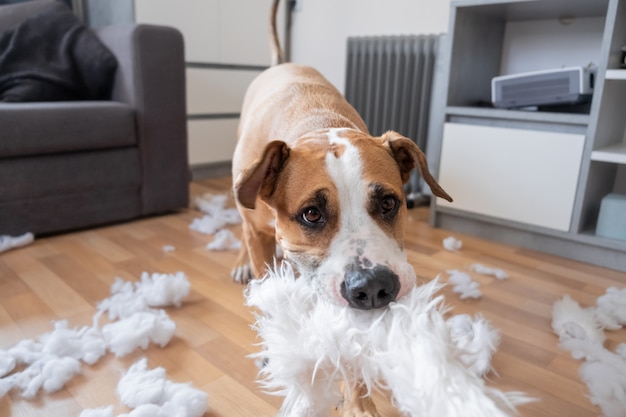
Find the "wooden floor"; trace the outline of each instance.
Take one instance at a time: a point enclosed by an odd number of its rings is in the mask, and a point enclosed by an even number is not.
[[[0,348],[7,348],[25,338],[34,338],[51,330],[51,321],[68,318],[71,326],[89,325],[97,302],[109,296],[109,288],[116,277],[136,281],[143,271],[163,273],[186,272],[192,284],[192,293],[181,308],[167,310],[177,325],[176,336],[166,348],[151,347],[117,360],[110,353],[93,366],[83,365],[83,374],[73,379],[62,391],[27,401],[14,392],[0,399],[0,416],[78,417],[82,409],[114,404],[116,414],[129,411],[116,399],[115,388],[121,372],[140,357],[147,356],[150,367],[163,366],[172,380],[192,383],[209,394],[209,416],[235,417],[242,416],[258,417],[275,415],[281,399],[260,393],[255,382],[256,366],[246,355],[255,351],[255,335],[250,328],[252,315],[243,304],[242,287],[231,282],[228,271],[236,253],[207,251],[204,246],[213,238],[190,230],[189,225],[200,213],[191,209],[181,213],[35,240],[32,245],[0,254]],[[450,269],[464,269],[476,262],[503,269],[511,275],[508,280],[500,281],[473,273],[484,295],[480,300],[461,301],[449,288],[443,290],[453,313],[482,313],[502,334],[502,341],[493,359],[497,373],[489,376],[490,384],[503,389],[523,390],[540,401],[520,408],[520,415],[528,417],[574,417],[597,416],[601,413],[586,397],[586,388],[577,374],[580,363],[560,349],[550,326],[552,304],[566,293],[585,306],[591,305],[611,286],[626,286],[626,274],[514,247],[510,247],[428,227],[428,208],[411,209],[406,247],[411,261],[420,275],[432,278]],[[230,178],[192,183],[192,195],[229,192]],[[444,251],[441,239],[451,235],[463,241],[463,250],[457,253]],[[626,330],[608,333],[609,349],[626,340]],[[386,417],[400,416],[385,404],[381,409]],[[163,252],[163,245],[175,246],[175,252]]]

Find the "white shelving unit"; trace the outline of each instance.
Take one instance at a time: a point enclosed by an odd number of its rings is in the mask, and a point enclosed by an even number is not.
[[[615,70],[607,70],[605,74],[605,79],[610,80],[626,80],[626,69],[617,69]]]
[[[593,151],[590,158],[594,161],[611,163],[616,164],[626,164],[626,143],[621,143]]]
[[[626,241],[596,236],[595,231],[602,198],[611,193],[626,194],[626,70],[621,49],[626,43],[626,0],[452,0],[446,52],[439,66],[442,81],[437,85],[429,141],[429,157],[442,185],[456,200],[451,204],[437,198],[431,201],[431,225],[437,226],[625,271],[626,267]],[[527,111],[496,109],[490,106],[491,80],[495,76],[527,71],[591,64],[597,68],[593,97],[588,109],[562,107],[558,110]]]

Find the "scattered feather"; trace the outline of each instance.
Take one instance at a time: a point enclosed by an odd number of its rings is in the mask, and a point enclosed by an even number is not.
[[[232,231],[228,229],[223,229],[218,231],[215,235],[213,240],[207,245],[207,249],[215,251],[226,250],[231,250],[240,249],[242,244],[240,240],[236,237]]]
[[[450,332],[451,340],[461,351],[460,357],[464,364],[473,372],[478,376],[484,376],[492,370],[491,361],[492,354],[495,352],[500,341],[500,333],[489,325],[488,321],[480,314],[473,318],[467,314],[453,315],[447,322]]]
[[[554,303],[552,314],[552,327],[554,331],[559,337],[561,344],[571,339],[575,339],[595,344],[602,345],[605,339],[604,333],[594,318],[593,314],[590,310],[584,309],[567,295]],[[582,352],[572,351],[572,355],[579,360],[582,356]]]
[[[98,309],[100,314],[107,312],[109,319],[113,320],[121,318],[127,318],[138,312],[150,311],[152,307],[160,307],[171,306],[180,307],[182,300],[189,295],[190,284],[186,275],[182,271],[172,274],[148,273],[143,271],[140,281],[134,283],[125,281],[118,277],[110,288],[112,296],[103,300],[98,303]]]
[[[79,417],[113,417],[113,407],[111,404],[111,406],[94,409],[86,409],[82,411]]]
[[[203,217],[194,219],[190,225],[190,229],[206,234],[212,235],[223,228],[228,225],[237,224],[241,223],[241,218],[236,208],[225,208],[227,197],[226,195],[218,195],[206,194],[195,199],[195,204],[198,209],[205,214]]]
[[[152,307],[180,306],[184,298],[188,295],[190,287],[189,281],[183,273],[171,274],[153,274],[143,273],[139,282],[126,282],[118,278],[111,287],[112,296],[98,303],[99,311],[94,315],[92,325],[78,328],[70,328],[65,320],[55,322],[53,330],[40,336],[37,340],[23,340],[7,350],[0,350],[0,398],[13,389],[19,390],[23,398],[33,398],[41,390],[48,393],[58,391],[75,375],[80,372],[81,362],[91,365],[95,364],[108,350],[118,356],[123,356],[139,348],[146,349],[151,342],[163,347],[169,343],[175,331],[175,324],[163,310],[157,310]],[[98,322],[101,315],[107,311],[111,320],[117,320],[105,325],[100,329]]]
[[[626,288],[620,290],[614,287],[609,287],[604,294],[597,299],[595,312],[598,315],[606,319],[603,324],[605,328],[609,328],[614,330],[620,328],[626,324]]]
[[[207,393],[193,388],[189,383],[176,383],[166,379],[166,372],[164,368],[147,369],[147,359],[143,358],[133,364],[118,382],[117,392],[122,404],[135,409],[128,415],[150,417],[161,416],[168,417],[172,416],[181,417],[201,417],[207,410]]]
[[[470,266],[470,270],[481,274],[493,276],[500,280],[508,278],[508,274],[503,270],[501,269],[488,267],[478,263],[477,263]]]
[[[553,330],[559,337],[561,347],[571,353],[574,358],[584,360],[579,371],[582,379],[588,387],[590,400],[601,409],[604,417],[622,417],[626,415],[626,346],[622,344],[618,345],[615,354],[604,347],[605,338],[604,329],[613,326],[606,326],[612,321],[615,326],[621,326],[620,321],[621,302],[619,296],[625,293],[611,287],[605,295],[598,299],[597,306],[589,308],[583,308],[568,295],[564,296],[554,304],[552,324]]]
[[[478,298],[482,297],[482,293],[479,288],[479,283],[472,280],[472,278],[466,273],[462,271],[456,270],[448,270],[447,272],[449,275],[448,282],[453,285],[453,292],[458,293],[461,299],[474,298]]]
[[[0,253],[13,249],[25,246],[33,242],[34,240],[34,234],[28,232],[18,236],[0,235]]]
[[[163,310],[159,310],[155,313],[149,312],[138,312],[127,318],[105,325],[102,329],[102,334],[109,350],[117,357],[122,357],[130,353],[139,348],[145,350],[151,342],[162,347],[166,346],[170,341],[174,334],[176,328],[175,324]]]
[[[443,246],[446,250],[451,251],[458,251],[462,249],[462,241],[459,240],[452,236],[450,236],[443,239]]]

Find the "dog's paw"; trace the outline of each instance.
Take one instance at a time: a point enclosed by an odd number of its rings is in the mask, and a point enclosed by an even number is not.
[[[350,399],[345,399],[338,405],[337,410],[341,417],[381,417],[375,405],[370,397],[360,397],[354,398]]]
[[[381,417],[381,415],[375,410],[368,410],[354,409],[348,410],[344,409],[343,411],[342,409],[341,417]]]
[[[370,410],[352,409],[348,410],[344,409],[341,412],[340,416],[343,417],[381,417],[381,415],[375,410]]]
[[[234,282],[244,285],[254,278],[251,266],[248,264],[243,264],[245,265],[240,265],[232,269],[231,276]]]

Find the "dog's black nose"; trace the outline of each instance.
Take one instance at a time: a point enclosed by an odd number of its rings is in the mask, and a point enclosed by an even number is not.
[[[381,308],[386,306],[395,299],[399,291],[400,284],[398,276],[385,266],[377,265],[372,268],[363,268],[360,266],[353,265],[347,268],[343,283],[341,285],[341,294],[348,302],[351,307],[365,310]]]

